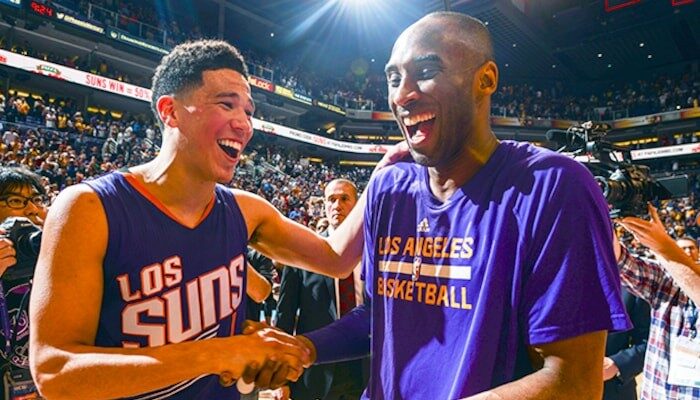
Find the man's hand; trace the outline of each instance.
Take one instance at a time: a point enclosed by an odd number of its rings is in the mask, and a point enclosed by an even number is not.
[[[617,376],[619,369],[613,360],[606,356],[603,360],[603,381],[607,381]]]
[[[274,340],[282,340],[286,343],[301,349],[302,357],[295,359],[287,355],[282,357],[275,354],[269,355],[262,363],[252,362],[247,364],[240,377],[245,383],[255,382],[255,386],[261,389],[276,389],[281,387],[289,381],[296,381],[306,367],[312,365],[311,351],[305,342],[300,341],[296,338],[266,324],[249,320],[244,322],[243,335],[248,336],[257,336]],[[220,383],[225,386],[231,385],[235,379],[229,371],[221,373]]]
[[[8,268],[14,266],[16,263],[15,250],[12,241],[6,238],[0,238],[0,278]],[[2,230],[0,230],[0,235],[6,233]]]
[[[408,146],[405,140],[395,144],[390,147],[376,166],[374,171],[377,171],[389,165],[391,165],[399,161],[408,156],[409,152]]]
[[[622,226],[634,235],[635,238],[643,245],[647,247],[654,252],[658,254],[664,250],[676,246],[675,242],[669,235],[661,220],[655,207],[649,204],[648,207],[651,218],[649,221],[641,218],[633,217],[628,217],[624,218],[619,221]]]

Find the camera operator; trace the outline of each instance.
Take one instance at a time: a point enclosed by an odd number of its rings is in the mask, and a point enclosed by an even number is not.
[[[29,371],[28,352],[28,312],[29,296],[40,236],[40,229],[47,212],[47,197],[39,177],[26,169],[4,167],[0,167],[0,222],[5,229],[0,228],[0,362],[2,369],[2,378],[4,399],[30,399],[39,398],[38,392],[35,388]],[[34,240],[37,242],[33,248],[30,242]]]
[[[700,399],[700,351],[700,324],[698,320],[698,304],[700,304],[700,266],[695,259],[690,256],[668,234],[655,208],[649,205],[650,220],[634,217],[627,217],[618,221],[625,229],[632,233],[639,242],[650,249],[656,255],[657,261],[649,261],[632,255],[614,239],[614,246],[623,285],[634,294],[648,302],[652,309],[650,331],[644,367],[644,380],[642,388],[642,399]]]

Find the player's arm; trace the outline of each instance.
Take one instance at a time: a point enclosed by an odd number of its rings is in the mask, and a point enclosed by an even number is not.
[[[601,361],[604,357],[605,343],[607,335],[607,331],[599,331],[547,344],[533,346],[529,348],[532,362],[537,371],[518,380],[468,398],[468,400],[503,400],[508,399],[533,400],[564,399],[579,400],[601,399],[603,392],[602,369],[603,365]]]
[[[234,194],[242,210],[248,229],[250,245],[270,258],[287,265],[291,265],[332,277],[343,278],[350,274],[359,261],[364,243],[362,231],[366,201],[366,192],[361,195],[353,209],[336,231],[328,238],[322,237],[309,229],[286,218],[269,203],[260,197],[247,192],[234,190]],[[400,160],[408,155],[408,145],[403,141],[389,148],[376,167],[375,171]]]
[[[144,348],[107,348],[94,346],[103,292],[103,274],[102,265],[108,243],[108,229],[105,215],[98,197],[86,185],[76,185],[61,193],[52,207],[44,227],[40,256],[37,265],[30,306],[30,363],[33,376],[43,396],[50,399],[103,398],[117,398],[131,396],[150,391],[201,375],[229,371],[234,378],[240,376],[246,363],[257,362],[261,365],[267,357],[277,351],[294,358],[307,358],[306,353],[292,340],[287,344],[281,332],[266,332],[276,338],[267,342],[262,335],[246,335]]]
[[[246,291],[248,296],[257,303],[262,303],[270,294],[272,290],[272,285],[264,276],[257,271],[249,263],[247,266],[247,287]]]
[[[329,276],[342,278],[349,275],[360,259],[363,243],[362,229],[365,198],[364,193],[347,218],[329,239],[322,237],[306,227],[285,217],[268,202],[259,196],[244,191],[234,190],[234,194],[246,221],[251,246],[270,258],[287,265],[291,265]]]

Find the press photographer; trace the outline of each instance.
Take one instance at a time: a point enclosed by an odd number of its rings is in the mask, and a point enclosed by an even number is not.
[[[28,305],[32,279],[41,236],[40,228],[47,213],[47,197],[39,177],[28,170],[16,168],[0,167],[0,363],[2,371],[3,391],[4,399],[35,399],[39,397],[29,372],[28,351],[29,328],[28,323]]]

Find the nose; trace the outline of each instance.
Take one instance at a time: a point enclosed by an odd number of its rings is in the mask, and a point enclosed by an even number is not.
[[[38,215],[40,210],[39,207],[29,200],[24,210],[25,217],[26,216],[31,219],[31,218],[36,216]]]
[[[244,132],[248,134],[253,131],[252,122],[252,117],[249,117],[245,110],[239,107],[235,112],[230,121],[230,127],[235,131],[240,131]]]
[[[340,208],[340,200],[333,200],[331,203],[331,209],[335,210]]]
[[[398,106],[403,108],[415,101],[420,97],[420,90],[416,82],[411,79],[407,75],[401,79],[399,86],[393,89],[393,96],[389,96],[390,100]]]

